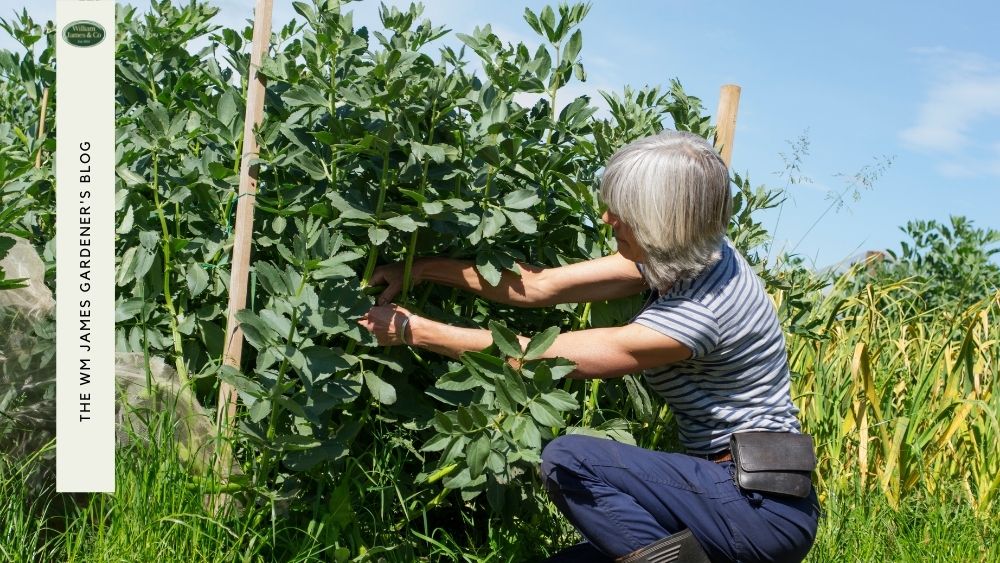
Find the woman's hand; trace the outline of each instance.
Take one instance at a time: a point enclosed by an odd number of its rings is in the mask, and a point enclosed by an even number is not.
[[[415,316],[405,308],[395,305],[380,305],[372,308],[356,322],[360,325],[374,334],[381,346],[390,346],[413,343],[412,332],[409,325],[411,318]]]
[[[387,286],[377,299],[377,305],[385,305],[389,303],[402,291],[405,265],[401,262],[389,264],[380,266],[375,269],[369,283],[371,286],[383,285]],[[415,260],[411,272],[411,282],[414,286],[421,281],[419,260]]]

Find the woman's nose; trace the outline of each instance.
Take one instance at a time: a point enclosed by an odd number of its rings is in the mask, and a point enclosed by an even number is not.
[[[607,224],[611,224],[611,220],[609,212],[607,211],[608,210],[604,211],[601,217],[602,221]]]

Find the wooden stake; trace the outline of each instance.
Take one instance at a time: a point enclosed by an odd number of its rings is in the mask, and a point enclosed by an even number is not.
[[[45,132],[45,123],[49,93],[49,87],[44,88],[42,97],[40,115],[36,138],[41,139]],[[42,148],[40,145],[36,157],[35,168],[41,168],[42,160]]]
[[[727,167],[731,166],[732,152],[737,114],[741,89],[738,85],[732,84],[722,85],[716,120],[716,129],[715,146],[720,152],[723,160]]]
[[[242,355],[243,335],[235,314],[246,307],[254,211],[257,186],[258,166],[250,162],[260,154],[254,131],[262,121],[265,92],[265,78],[258,73],[263,56],[268,50],[271,34],[272,0],[257,0],[251,51],[243,143],[233,251],[229,299],[227,313],[227,328],[223,364],[239,369]],[[220,437],[216,468],[216,474],[223,483],[228,480],[232,456],[230,441],[233,433],[237,403],[236,390],[226,382],[220,382],[217,410],[217,424]]]

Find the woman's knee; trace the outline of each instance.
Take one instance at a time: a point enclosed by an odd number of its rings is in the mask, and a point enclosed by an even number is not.
[[[554,471],[569,472],[576,475],[583,475],[590,474],[590,461],[596,453],[600,451],[607,440],[583,435],[564,435],[553,440],[543,449],[540,470],[544,481],[552,480]]]
[[[577,464],[580,460],[579,456],[582,444],[580,438],[586,438],[585,436],[573,435],[565,435],[556,438],[547,444],[544,448],[541,455],[543,472],[547,473],[546,468],[557,467],[568,467]]]

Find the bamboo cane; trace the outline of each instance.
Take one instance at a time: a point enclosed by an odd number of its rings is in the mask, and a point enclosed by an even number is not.
[[[242,355],[243,334],[235,315],[246,306],[255,199],[257,188],[258,166],[251,161],[260,153],[254,131],[262,121],[265,92],[265,78],[257,72],[268,49],[271,34],[272,0],[257,0],[251,50],[243,142],[233,251],[229,299],[227,311],[227,326],[223,364],[239,369]],[[230,441],[232,436],[237,404],[236,390],[226,382],[220,382],[217,406],[217,426],[220,437],[216,468],[216,474],[222,483],[228,480],[232,456]]]
[[[720,98],[716,118],[716,129],[715,146],[720,152],[723,160],[727,167],[731,166],[732,152],[738,107],[741,88],[733,83],[721,86]]]
[[[49,89],[47,86],[43,91],[41,102],[41,106],[40,115],[36,138],[41,139],[45,132],[45,123],[49,93]],[[42,160],[42,148],[40,145],[36,156],[35,165],[36,169],[41,168]]]

